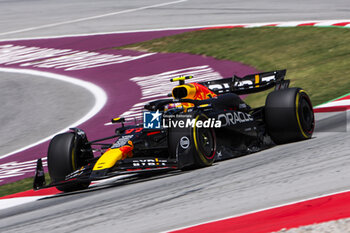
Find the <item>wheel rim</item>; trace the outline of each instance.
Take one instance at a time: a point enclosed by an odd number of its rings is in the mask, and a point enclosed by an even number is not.
[[[198,145],[199,149],[203,156],[207,159],[213,159],[215,150],[215,140],[212,133],[212,129],[202,128],[198,128],[197,131],[198,139],[197,137]]]
[[[303,95],[302,95],[300,99],[300,103],[299,114],[302,121],[301,122],[302,127],[305,132],[309,134],[310,134],[313,132],[314,126],[314,116],[311,103],[310,100]]]

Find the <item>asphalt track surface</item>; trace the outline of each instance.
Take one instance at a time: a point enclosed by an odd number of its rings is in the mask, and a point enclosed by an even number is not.
[[[345,132],[346,124],[339,124],[337,119],[347,119],[342,113],[329,116],[318,116],[319,131],[312,140],[275,147],[265,151],[218,163],[212,167],[184,173],[174,173],[138,181],[117,182],[112,185],[83,192],[54,197],[5,210],[0,212],[0,232],[37,232],[38,230],[50,232],[94,232],[99,231],[116,232],[153,232],[162,231],[268,207],[333,192],[349,189],[349,175],[350,161],[348,157],[350,134]],[[107,19],[101,18],[87,22],[83,21],[76,23],[80,25],[69,24],[16,33],[7,33],[13,31],[45,24],[76,19],[76,12],[79,7],[79,17],[86,17],[148,5],[150,2],[133,1],[112,9],[107,2],[101,2],[98,6],[86,3],[78,7],[75,12],[73,7],[57,7],[66,1],[50,2],[46,5],[34,6],[40,2],[34,1],[16,1],[0,1],[1,17],[14,17],[9,24],[1,28],[2,38],[31,37],[96,32],[96,25],[100,25],[99,32],[152,28],[203,25],[207,24],[319,19],[331,19],[348,18],[350,3],[343,1],[328,3],[324,1],[315,1],[287,3],[279,2],[277,7],[272,0],[264,5],[261,1],[247,3],[227,1],[217,2],[210,7],[209,2],[189,1],[177,4],[125,14],[119,14]],[[114,23],[110,27],[102,21]],[[8,96],[9,101],[15,99]],[[155,5],[161,2],[153,1]]]
[[[0,73],[0,106],[2,106],[2,112],[0,115],[0,120],[2,124],[0,128],[0,150],[1,154],[8,153],[26,145],[35,143],[46,136],[52,135],[56,133],[73,122],[79,120],[83,114],[88,112],[95,101],[91,93],[81,87],[77,87],[58,80],[50,80],[37,76],[5,72],[7,73]]]
[[[35,232],[39,229],[46,232],[94,232],[98,231],[115,232],[158,232],[264,208],[342,190],[349,189],[349,173],[350,163],[347,150],[350,134],[344,133],[329,132],[316,134],[312,140],[275,147],[265,151],[218,163],[214,166],[194,171],[170,174],[142,180],[127,182],[117,182],[108,186],[68,195],[61,195],[5,210],[0,213],[0,232]]]
[[[138,0],[132,1],[120,0],[116,1],[108,0],[95,1],[91,0],[84,1],[80,0],[72,2],[68,0],[56,1],[39,1],[35,0],[19,1],[0,0],[0,22],[2,22],[0,32],[0,39],[64,35],[135,30],[176,27],[197,26],[218,24],[249,23],[283,21],[334,19],[345,19],[349,17],[350,3],[345,0],[336,0],[332,1],[322,0],[310,0],[306,1],[300,0],[293,1],[253,0],[249,1],[233,0],[169,0],[165,1],[157,0]]]

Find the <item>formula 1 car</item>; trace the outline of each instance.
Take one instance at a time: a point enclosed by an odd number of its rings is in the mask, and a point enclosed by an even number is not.
[[[47,159],[49,172],[52,182],[45,186],[44,170],[40,158],[37,163],[37,169],[34,181],[34,189],[56,186],[61,191],[68,192],[87,188],[92,181],[125,174],[140,173],[178,169],[185,170],[210,166],[215,161],[231,158],[259,151],[277,144],[282,144],[311,138],[314,130],[314,116],[312,104],[306,92],[300,88],[289,88],[290,81],[285,79],[286,70],[278,70],[239,77],[235,76],[223,79],[197,83],[185,83],[191,76],[172,78],[172,82],[179,81],[179,85],[173,88],[171,94],[172,98],[153,101],[145,105],[144,120],[142,124],[126,125],[124,118],[115,118],[111,121],[122,125],[115,130],[114,135],[89,142],[84,131],[75,128],[68,132],[57,135],[51,140],[48,150]],[[263,91],[271,88],[275,89],[267,95],[265,107],[252,108],[242,100],[239,96]],[[112,139],[114,141],[101,143]]]

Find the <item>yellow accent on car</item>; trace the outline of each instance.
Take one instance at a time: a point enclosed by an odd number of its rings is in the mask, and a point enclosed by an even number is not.
[[[297,92],[296,101],[296,112],[297,122],[300,130],[305,139],[309,138],[305,133],[302,126],[300,121],[298,107],[299,109],[299,99],[300,93],[307,93],[303,90],[299,90],[298,94]]]
[[[201,108],[204,108],[209,106],[209,104],[203,104],[198,106]]]
[[[114,148],[116,149],[111,149],[107,151],[99,158],[94,167],[93,170],[101,170],[113,167],[116,163],[118,161],[122,159],[123,153],[119,148]]]
[[[114,118],[110,121],[113,123],[121,123],[125,122],[125,118],[121,117],[117,117],[119,118]]]
[[[73,171],[76,170],[75,157],[75,148],[73,148],[72,151],[72,156],[71,157],[72,161],[72,165]]]
[[[171,82],[182,81],[186,80],[187,79],[191,79],[194,77],[192,76],[183,76],[179,77],[170,79]]]
[[[260,78],[258,74],[256,74],[255,77],[255,87],[259,87],[260,86],[256,84],[259,84],[260,80]]]
[[[192,99],[196,96],[197,90],[195,86],[190,84],[183,84],[185,85],[180,85],[173,88],[172,93],[173,98],[177,99]]]
[[[193,129],[193,139],[196,150],[198,153],[200,158],[204,164],[208,166],[208,165],[212,165],[211,164],[208,160],[206,160],[202,152],[200,151],[197,140],[197,135],[196,137],[197,132],[195,131],[197,131],[196,122],[197,122],[199,117],[202,116],[206,118],[207,120],[208,118],[208,117],[204,115],[198,115],[195,119],[195,123]]]

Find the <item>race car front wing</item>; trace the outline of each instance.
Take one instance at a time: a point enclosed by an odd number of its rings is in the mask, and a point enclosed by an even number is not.
[[[45,174],[41,158],[37,160],[37,165],[33,185],[33,189],[36,190],[57,186],[70,183],[76,183],[99,180],[114,177],[119,175],[148,173],[166,171],[174,170],[178,169],[178,165],[177,160],[173,159],[155,158],[151,157],[147,157],[141,158],[127,158],[123,160],[117,162],[115,166],[109,169],[99,170],[93,170],[94,163],[92,163],[82,167],[79,169],[67,175],[63,181],[56,182],[52,182],[46,186]]]

